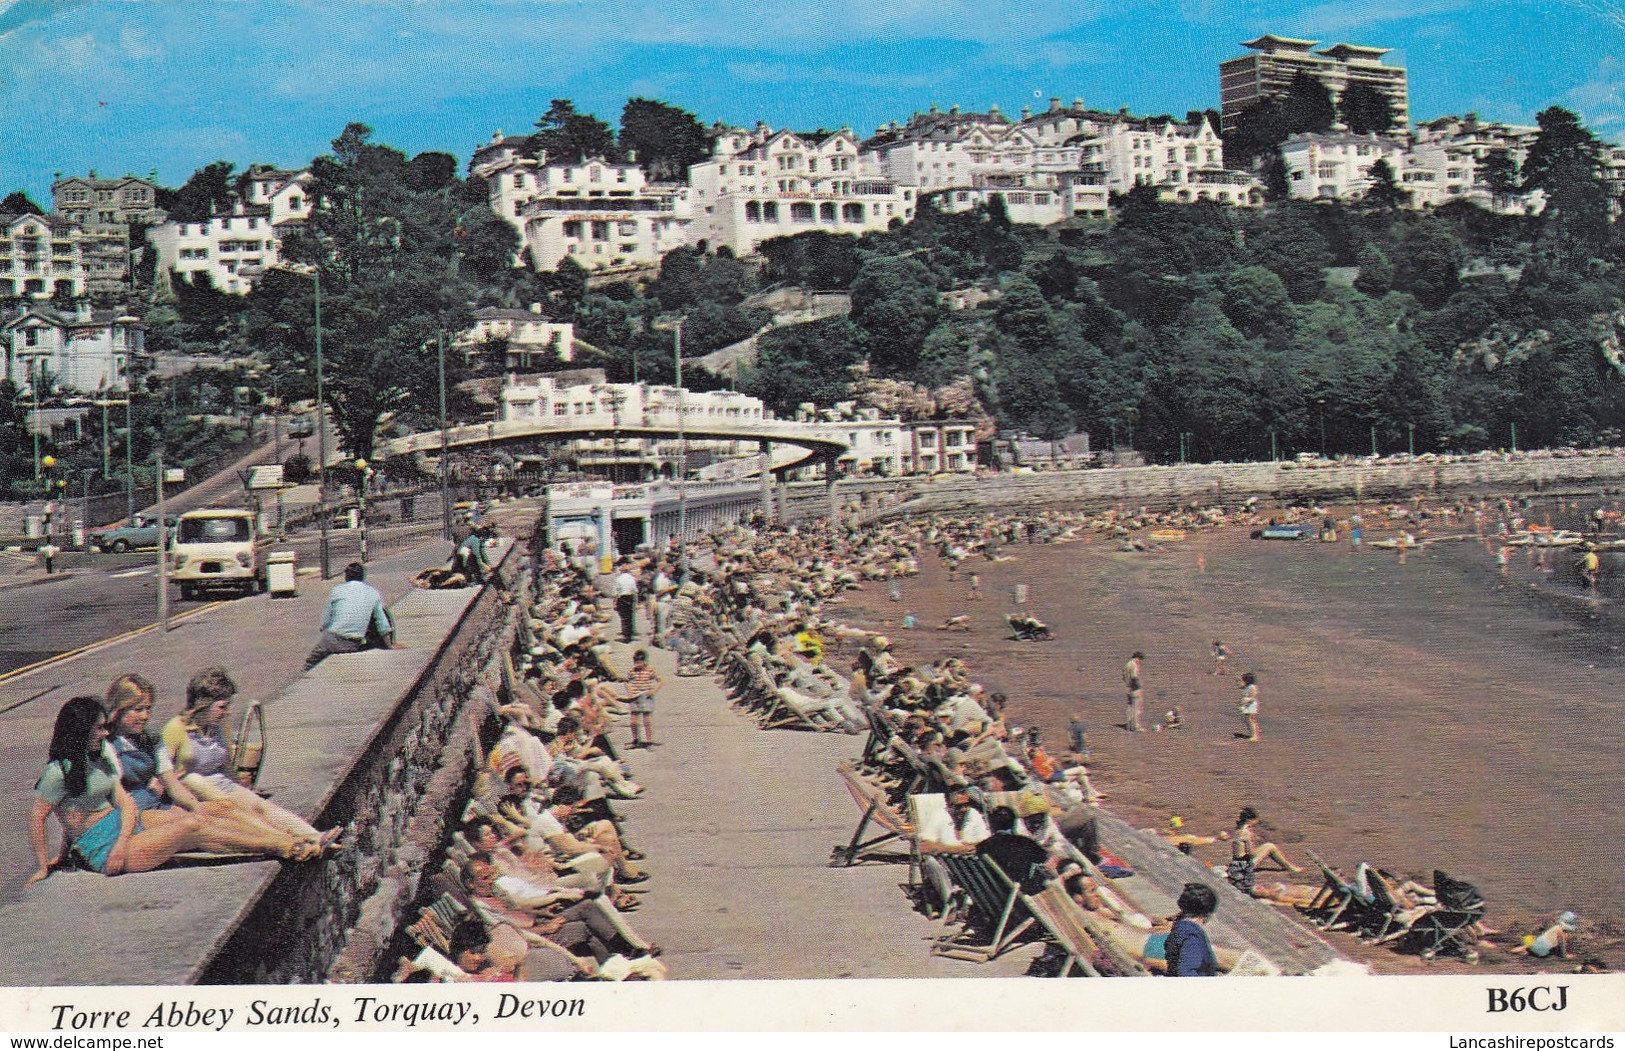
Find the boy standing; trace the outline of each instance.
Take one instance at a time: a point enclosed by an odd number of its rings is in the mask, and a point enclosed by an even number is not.
[[[647,650],[640,649],[635,652],[633,665],[626,679],[628,707],[630,712],[632,737],[631,748],[652,748],[658,744],[653,738],[652,719],[654,696],[663,685],[663,681],[650,665]]]

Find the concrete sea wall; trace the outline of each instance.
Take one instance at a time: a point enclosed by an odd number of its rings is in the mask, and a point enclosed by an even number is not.
[[[1161,508],[1192,503],[1236,503],[1252,497],[1267,501],[1384,501],[1444,496],[1540,494],[1545,495],[1601,495],[1625,490],[1625,456],[1612,453],[1606,456],[1540,457],[1385,464],[1353,461],[1311,465],[1268,463],[1181,465],[942,479],[917,485],[909,498],[864,511],[856,519],[861,522],[922,513],[959,513],[1047,506],[1107,506],[1115,504]]]

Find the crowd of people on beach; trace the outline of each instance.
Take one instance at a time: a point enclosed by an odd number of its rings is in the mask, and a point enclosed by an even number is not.
[[[504,582],[474,530],[455,555],[460,583],[495,582],[517,605],[517,629],[500,678],[475,689],[488,717],[466,808],[443,845],[445,863],[423,880],[418,909],[398,934],[396,982],[664,979],[662,949],[639,934],[632,921],[649,881],[616,806],[643,797],[629,753],[659,747],[656,711],[664,682],[638,641],[674,652],[679,674],[723,673],[742,707],[764,723],[868,737],[851,775],[907,811],[920,869],[919,905],[933,915],[972,920],[978,905],[947,858],[972,855],[995,867],[1024,895],[1060,894],[1091,920],[1102,972],[1200,975],[1247,967],[1241,946],[1213,945],[1206,924],[1226,900],[1217,888],[1314,913],[1332,886],[1334,871],[1319,861],[1325,885],[1263,884],[1259,869],[1304,870],[1274,843],[1261,841],[1258,811],[1245,805],[1234,827],[1202,837],[1177,820],[1153,833],[1180,851],[1222,842],[1230,857],[1183,887],[1175,916],[1151,916],[1113,882],[1131,871],[1101,841],[1102,791],[1090,778],[1091,739],[1081,714],[1070,719],[1065,747],[1051,750],[1040,728],[1014,724],[1006,696],[983,685],[960,657],[910,665],[885,635],[841,621],[839,596],[872,585],[901,602],[902,584],[935,557],[972,602],[985,599],[981,573],[1020,546],[1102,538],[1122,552],[1155,552],[1195,531],[1287,521],[1319,522],[1322,539],[1346,538],[1355,550],[1377,521],[1422,544],[1434,524],[1454,524],[1492,547],[1528,527],[1528,507],[1478,502],[1429,509],[1418,499],[1336,517],[1314,506],[1266,512],[1256,504],[966,515],[882,522],[851,530],[746,525],[724,528],[694,543],[642,549],[600,577],[597,553],[564,543],[535,545],[523,574]],[[311,864],[344,848],[341,827],[322,831],[257,793],[225,728],[237,687],[218,666],[193,676],[182,707],[157,736],[147,731],[156,699],[150,682],[134,673],[117,678],[103,697],[75,697],[59,712],[29,826],[38,882],[66,865],[112,874],[153,870],[187,854],[266,857]],[[1340,917],[1358,896],[1392,899],[1407,928],[1437,908],[1437,890],[1361,864]],[[1122,665],[1126,731],[1143,731],[1148,655],[1136,649]],[[1568,911],[1511,950],[1539,957],[1568,955],[1578,920]],[[1260,682],[1248,669],[1235,677],[1242,738],[1260,741]],[[1215,638],[1212,675],[1227,678],[1236,664],[1233,648]],[[1177,706],[1155,719],[1157,730],[1180,730],[1185,721]],[[376,615],[371,599],[356,606],[358,624]],[[324,638],[318,659],[348,650]],[[52,815],[63,833],[58,845],[47,834]]]

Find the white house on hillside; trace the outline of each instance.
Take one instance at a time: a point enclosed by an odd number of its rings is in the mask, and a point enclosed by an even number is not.
[[[88,278],[85,236],[80,224],[54,216],[0,214],[0,298],[75,299],[84,296]]]
[[[512,369],[527,369],[554,364],[559,361],[570,362],[573,356],[573,323],[556,321],[543,313],[539,304],[533,304],[529,310],[493,307],[482,307],[474,310],[474,325],[458,337],[453,346],[466,354],[471,354],[482,344],[500,339],[507,340],[506,367]]]
[[[915,191],[892,181],[875,158],[863,152],[849,129],[809,134],[773,130],[760,122],[754,129],[714,127],[712,159],[689,167],[694,222],[689,235],[692,244],[704,239],[712,250],[726,246],[737,256],[750,255],[763,240],[818,230],[843,235],[886,229],[892,222],[907,223],[914,215]]]
[[[127,365],[132,355],[139,355],[144,349],[144,328],[138,319],[113,311],[93,311],[87,304],[66,312],[42,305],[31,306],[0,328],[5,345],[5,378],[25,388],[44,371],[61,387],[86,392],[124,386],[127,382]]]
[[[246,189],[248,199],[237,201],[230,212],[211,216],[206,222],[185,223],[167,222],[148,230],[148,239],[158,253],[157,266],[194,282],[207,277],[219,291],[245,295],[264,271],[280,262],[280,242],[285,232],[308,219],[311,209],[309,172],[284,171],[264,166],[251,167]]]

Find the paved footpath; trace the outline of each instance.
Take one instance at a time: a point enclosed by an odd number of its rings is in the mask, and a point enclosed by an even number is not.
[[[903,863],[866,862],[850,868],[829,867],[831,847],[847,844],[860,816],[834,769],[839,761],[860,755],[863,736],[760,729],[748,715],[734,711],[721,687],[710,677],[678,678],[670,651],[651,650],[653,663],[666,684],[656,700],[655,729],[660,748],[621,752],[647,793],[639,799],[614,804],[627,821],[631,842],[648,855],[649,891],[633,919],[642,934],[663,946],[673,979],[978,978],[1020,975],[1041,949],[1026,945],[987,965],[928,955],[929,945],[945,928],[913,910],[902,889],[908,870]],[[632,647],[615,645],[618,663],[629,667]],[[630,738],[623,725],[614,731],[618,749]]]

